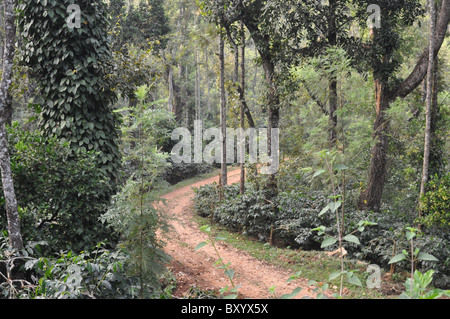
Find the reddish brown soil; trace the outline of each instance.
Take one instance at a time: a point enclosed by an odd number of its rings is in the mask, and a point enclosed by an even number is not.
[[[230,286],[230,282],[224,273],[224,269],[219,269],[214,265],[218,258],[211,245],[206,246],[195,252],[195,248],[198,244],[207,240],[207,235],[201,231],[199,225],[193,220],[194,214],[192,206],[193,192],[192,188],[218,181],[218,177],[212,177],[178,189],[162,197],[167,201],[167,211],[171,218],[170,223],[172,227],[165,239],[166,245],[165,250],[172,258],[169,268],[173,271],[177,281],[177,288],[174,294],[175,297],[183,297],[194,286],[203,291],[217,291],[226,286]],[[293,274],[285,270],[261,261],[223,242],[220,242],[216,245],[224,263],[231,263],[230,267],[235,271],[235,284],[240,285],[239,292],[240,298],[255,299],[273,298],[275,296],[269,292],[269,288],[275,286],[275,292],[278,297],[284,294],[291,293],[295,287],[303,287],[303,291],[295,298],[301,298],[305,296],[315,297],[307,283],[307,279],[300,278],[287,284],[287,279]],[[239,170],[229,171],[228,178],[229,185],[239,181]]]

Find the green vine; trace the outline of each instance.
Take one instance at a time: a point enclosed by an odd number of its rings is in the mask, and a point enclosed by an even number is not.
[[[69,27],[70,12],[66,11],[70,4],[75,4],[73,0],[56,1],[52,0],[35,0],[29,1],[19,0],[17,8],[18,26],[22,41],[20,56],[21,62],[30,68],[31,76],[35,78],[40,86],[39,95],[34,102],[41,111],[41,126],[45,134],[49,136],[54,135],[69,142],[73,151],[85,150],[98,152],[98,163],[101,168],[106,170],[114,181],[117,177],[117,172],[120,161],[120,153],[117,145],[118,133],[116,126],[117,118],[112,114],[111,105],[117,98],[111,89],[112,85],[108,79],[111,57],[110,43],[107,36],[108,24],[106,12],[102,1],[96,0],[92,1],[82,0],[76,1],[81,13],[80,27]]]

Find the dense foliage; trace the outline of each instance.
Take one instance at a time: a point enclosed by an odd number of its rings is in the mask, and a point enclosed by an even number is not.
[[[25,131],[18,124],[14,124],[9,131],[9,142],[11,146],[11,163],[15,179],[14,180],[24,231],[24,236],[27,241],[47,241],[49,253],[56,253],[62,250],[68,250],[81,251],[89,248],[99,242],[109,240],[115,241],[109,232],[98,220],[108,207],[110,195],[112,191],[108,176],[105,171],[99,170],[96,164],[97,154],[93,151],[80,151],[74,156],[68,143],[54,137],[48,138],[40,131]],[[1,224],[5,225],[6,221],[2,218]]]
[[[429,227],[435,226],[442,227],[443,231],[448,230],[450,227],[450,173],[448,173],[442,177],[434,176],[427,185],[428,189],[426,193],[420,202],[422,213],[424,216],[422,222]]]
[[[41,111],[42,121],[41,128],[48,137],[54,135],[69,142],[74,150],[93,150],[99,153],[97,162],[111,177],[112,182],[116,182],[121,156],[118,149],[118,134],[116,126],[117,120],[111,111],[111,104],[116,98],[106,77],[110,70],[111,55],[110,42],[107,34],[108,28],[108,21],[103,1],[87,1],[77,2],[82,13],[79,27],[67,25],[67,7],[74,1],[21,1],[18,7],[18,24],[24,42],[20,60],[30,68],[31,75],[39,85],[39,94],[34,101]]]

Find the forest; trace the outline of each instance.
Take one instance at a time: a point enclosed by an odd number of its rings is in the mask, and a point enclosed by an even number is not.
[[[2,0],[0,13],[1,71],[0,94],[0,299],[450,299],[450,48],[450,0],[283,0]]]

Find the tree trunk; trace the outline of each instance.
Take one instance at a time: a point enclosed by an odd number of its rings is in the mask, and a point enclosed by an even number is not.
[[[245,97],[245,71],[246,73],[245,66],[245,34],[244,25],[241,20],[241,30],[242,44],[240,48],[241,54],[241,62],[240,87],[242,91],[240,95],[241,104],[240,111],[240,126],[242,130],[245,130],[245,107],[244,103]],[[245,194],[245,164],[241,162],[240,167],[240,194]],[[241,151],[245,149],[241,148]],[[243,153],[240,157],[242,158]]]
[[[420,198],[425,195],[426,191],[426,185],[428,181],[429,166],[430,154],[431,140],[432,98],[433,89],[434,53],[433,49],[434,45],[435,13],[435,5],[434,0],[429,0],[430,14],[430,43],[428,67],[427,76],[427,83],[426,106],[426,117],[425,138],[424,147],[423,164],[422,177],[420,191]],[[421,216],[421,207],[419,207],[419,219]]]
[[[376,119],[374,125],[374,138],[376,142],[371,151],[371,159],[368,178],[368,182],[366,190],[361,193],[359,200],[359,209],[368,209],[376,211],[380,209],[383,190],[385,179],[387,158],[388,136],[388,129],[389,123],[385,116],[385,112],[389,106],[389,101],[386,86],[381,80],[376,80],[375,83],[376,105]]]
[[[224,41],[224,37],[221,32],[219,39],[219,49],[220,71],[220,121],[222,140],[222,145],[221,168],[221,174],[220,183],[221,187],[227,185],[227,175],[226,140],[226,107],[225,84],[225,62]]]
[[[279,122],[280,114],[279,110],[280,102],[280,98],[275,80],[275,68],[273,63],[270,58],[262,55],[263,68],[265,69],[266,84],[268,88],[267,98],[268,112],[268,135],[267,139],[268,155],[271,156],[272,148],[272,129],[279,129]],[[268,191],[269,197],[274,197],[278,195],[277,182],[277,174],[273,173],[268,176],[268,180],[266,186]]]
[[[5,29],[3,70],[2,74],[0,90],[0,164],[2,184],[4,193],[6,210],[8,226],[9,240],[11,247],[15,249],[21,249],[23,245],[17,201],[15,193],[7,138],[6,124],[9,115],[12,108],[11,103],[11,99],[9,91],[11,85],[12,79],[15,38],[16,30],[15,25],[14,4],[14,0],[4,0],[4,29]]]
[[[336,130],[337,126],[337,116],[336,114],[338,101],[337,86],[337,79],[335,74],[331,74],[329,81],[329,141],[330,149],[336,145],[337,139],[337,132]],[[337,42],[336,22],[335,13],[337,4],[335,0],[330,0],[329,3],[330,11],[328,25],[329,30],[328,37],[328,42],[330,46],[335,46]]]
[[[329,82],[329,145],[330,149],[336,146],[337,138],[337,123],[338,119],[336,114],[338,101],[337,90],[337,84],[336,77],[333,76]]]
[[[431,140],[429,169],[428,176],[441,175],[445,170],[445,154],[444,156],[445,143],[444,139],[440,133],[441,128],[442,124],[442,118],[440,110],[440,106],[438,102],[438,94],[440,90],[440,85],[441,77],[439,67],[439,59],[436,57],[434,61],[434,68],[432,96],[432,100],[431,125],[430,130],[431,128]]]

